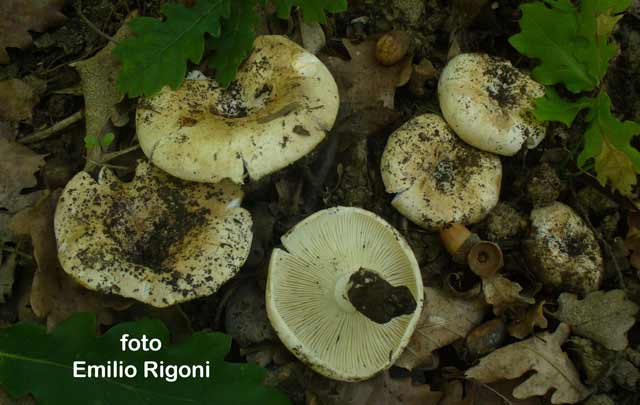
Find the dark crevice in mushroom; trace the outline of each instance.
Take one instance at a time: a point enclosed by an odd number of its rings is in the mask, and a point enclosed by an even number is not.
[[[405,286],[394,286],[382,278],[375,272],[361,267],[358,271],[351,275],[350,280],[350,287],[347,294],[350,302],[357,310],[368,318],[377,323],[382,324],[386,323],[399,316],[412,314],[416,310],[417,304],[409,288]]]

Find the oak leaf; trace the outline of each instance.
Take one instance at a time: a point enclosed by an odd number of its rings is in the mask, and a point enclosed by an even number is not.
[[[7,47],[26,48],[32,44],[32,39],[29,31],[43,32],[48,28],[60,24],[65,20],[65,16],[59,11],[66,1],[62,0],[2,0],[0,3],[0,64],[6,64],[10,62],[9,56],[6,50]]]
[[[513,396],[518,399],[544,395],[551,389],[556,389],[551,396],[551,404],[576,403],[584,399],[589,394],[589,390],[581,383],[578,371],[568,357],[562,350],[561,346],[568,338],[571,329],[567,324],[561,323],[554,333],[545,332],[522,341],[506,346],[495,351],[481,359],[479,364],[467,370],[465,376],[482,383],[490,383],[500,380],[517,378],[531,371],[536,372],[513,390]]]
[[[39,99],[38,95],[30,85],[24,81],[19,79],[0,80],[0,120],[13,121],[31,120],[32,116],[32,109],[38,103]]]
[[[525,296],[521,294],[522,288],[518,283],[514,282],[499,274],[489,277],[482,278],[482,289],[486,302],[493,306],[493,311],[495,315],[499,316],[503,314],[506,310],[517,306],[535,304],[535,298]]]
[[[635,316],[639,310],[639,306],[627,299],[624,290],[612,290],[610,291],[596,291],[588,294],[584,299],[580,300],[576,295],[569,293],[562,293],[558,299],[559,309],[552,315],[571,326],[573,332],[577,335],[589,338],[601,344],[608,349],[618,351],[624,350],[628,345],[626,333],[635,323]]]
[[[4,208],[10,212],[16,212],[33,204],[41,194],[40,192],[35,192],[23,195],[22,190],[36,186],[37,180],[34,174],[45,164],[44,155],[40,155],[35,153],[28,148],[15,142],[0,138],[0,173],[3,173],[0,177],[0,209]]]
[[[424,292],[425,297],[423,309],[415,331],[405,350],[396,362],[395,366],[411,369],[427,362],[430,358],[433,351],[450,344],[459,339],[465,338],[469,332],[481,323],[486,311],[486,306],[482,299],[477,298],[470,300],[450,296],[438,289],[430,287],[425,287]]]
[[[533,333],[535,327],[539,327],[543,329],[547,329],[548,322],[544,314],[544,307],[545,302],[544,300],[533,306],[517,310],[514,318],[510,323],[507,328],[510,335],[519,339],[523,339]]]

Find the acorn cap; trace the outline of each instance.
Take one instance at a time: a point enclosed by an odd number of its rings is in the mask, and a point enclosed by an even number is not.
[[[437,230],[454,223],[473,224],[483,219],[498,202],[502,175],[502,167],[499,157],[476,149],[462,142],[453,132],[442,118],[433,114],[425,114],[414,118],[403,125],[390,136],[382,156],[381,165],[382,178],[387,192],[396,194],[391,204],[401,213],[413,222],[426,229]]]
[[[228,181],[215,185],[184,182],[169,176],[143,161],[137,166],[134,179],[128,183],[121,183],[109,169],[103,168],[96,182],[87,172],[80,172],[67,184],[56,208],[54,224],[60,262],[64,270],[87,289],[129,297],[157,307],[164,307],[214,293],[226,281],[236,274],[247,258],[252,240],[250,212],[238,206],[243,196],[240,187]]]
[[[511,65],[509,61],[478,53],[461,54],[450,60],[442,72],[438,84],[438,94],[441,110],[445,119],[459,137],[469,144],[485,151],[507,156],[515,155],[524,145],[530,149],[535,147],[545,138],[546,126],[536,121],[529,111],[534,108],[534,99],[544,96],[544,87]]]
[[[280,339],[291,352],[317,372],[333,379],[348,381],[364,380],[391,366],[407,344],[416,326],[422,309],[423,289],[419,266],[407,242],[392,226],[371,212],[356,207],[335,207],[316,212],[298,224],[281,239],[285,250],[275,248],[270,261],[266,295],[267,314]],[[374,322],[354,308],[347,296],[350,277],[363,268],[374,272],[394,286],[407,286],[417,304],[413,314],[398,316],[383,324]]]
[[[309,153],[325,138],[325,134],[333,126],[339,106],[339,98],[337,86],[329,71],[318,58],[283,36],[261,36],[255,39],[253,52],[238,72],[237,78],[226,90],[212,80],[187,80],[175,91],[166,87],[153,97],[141,100],[138,106],[136,121],[138,138],[142,149],[151,162],[176,177],[190,181],[215,182],[228,178],[237,183],[242,183],[246,173],[255,180],[287,166]]]

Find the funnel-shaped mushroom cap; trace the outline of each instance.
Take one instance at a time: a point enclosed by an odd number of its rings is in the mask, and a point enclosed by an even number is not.
[[[544,95],[544,87],[512,66],[510,62],[483,54],[468,53],[459,55],[448,62],[439,79],[438,88],[439,103],[444,117],[457,135],[466,142],[482,150],[507,156],[515,155],[524,145],[530,149],[536,147],[543,139],[546,133],[546,127],[535,120],[529,111],[534,107],[534,99]]]
[[[392,365],[407,344],[415,328],[421,312],[423,297],[422,279],[417,261],[407,243],[395,229],[375,214],[362,209],[350,207],[336,207],[317,212],[301,222],[281,239],[286,250],[275,249],[271,257],[266,295],[268,317],[283,343],[299,358],[319,373],[334,379],[353,381],[365,379]],[[418,305],[412,315],[401,315],[383,324],[372,321],[353,307],[347,296],[350,277],[363,268],[375,272],[393,286],[406,286]]]
[[[436,230],[453,223],[471,224],[482,220],[498,202],[502,175],[502,169],[499,157],[472,147],[461,141],[453,132],[442,118],[433,114],[424,114],[408,121],[391,135],[384,150],[381,163],[381,174],[387,192],[396,194],[391,204],[401,213],[413,222],[424,228]]]
[[[212,80],[187,80],[175,91],[167,87],[154,97],[142,100],[138,106],[136,122],[139,141],[144,152],[153,163],[174,176],[187,180],[203,182],[215,182],[228,178],[237,183],[242,183],[246,172],[255,180],[287,166],[312,151],[325,137],[325,132],[331,129],[338,111],[339,99],[337,86],[329,71],[319,59],[283,36],[261,36],[255,40],[253,53],[239,70],[236,80],[226,89],[219,86]]]
[[[80,172],[67,185],[58,203],[55,215],[55,231],[60,262],[64,270],[86,288],[132,298],[158,307],[162,307],[212,294],[238,271],[248,256],[252,237],[250,213],[239,206],[242,196],[240,187],[228,181],[215,185],[184,182],[169,176],[146,163],[139,163],[133,180],[129,183],[122,183],[107,169],[102,168],[97,182],[86,172]]]

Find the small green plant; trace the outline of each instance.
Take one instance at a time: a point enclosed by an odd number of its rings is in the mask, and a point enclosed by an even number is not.
[[[631,144],[632,138],[640,133],[640,124],[629,121],[621,122],[611,113],[611,100],[602,85],[610,62],[619,48],[611,39],[611,35],[621,15],[629,6],[632,0],[582,0],[577,7],[569,0],[544,0],[522,5],[521,32],[511,37],[510,42],[520,53],[538,60],[538,64],[532,72],[534,79],[547,86],[545,96],[537,100],[533,113],[539,121],[556,121],[571,126],[579,112],[586,109],[587,129],[585,133],[581,152],[577,158],[578,165],[586,169],[592,161],[599,182],[603,185],[610,184],[612,188],[625,195],[630,195],[637,181],[636,175],[640,173],[640,153]],[[561,84],[570,92],[576,94],[587,93],[582,97],[570,100],[561,97],[552,86]]]
[[[223,361],[231,345],[231,338],[221,333],[195,333],[180,344],[169,345],[169,331],[161,322],[154,320],[143,320],[116,325],[100,336],[96,336],[96,320],[94,314],[82,313],[75,315],[58,325],[54,331],[47,333],[44,326],[28,322],[22,322],[0,330],[0,386],[15,398],[32,394],[39,405],[133,404],[152,405],[258,404],[281,405],[290,403],[285,395],[274,389],[261,385],[267,371],[255,364],[230,363]],[[186,376],[186,368],[208,364],[210,377]],[[177,374],[178,369],[170,366],[184,366],[182,375]],[[147,339],[147,351],[139,345]],[[110,376],[104,377],[94,375],[108,372]],[[158,339],[160,345],[153,345],[152,339]],[[137,374],[131,377],[133,368]]]
[[[176,88],[183,82],[187,69],[187,62],[200,63],[205,53],[205,35],[209,35],[211,39],[209,45],[214,52],[208,58],[209,65],[216,69],[216,79],[221,85],[225,86],[235,79],[238,67],[251,51],[254,37],[254,28],[259,20],[257,7],[265,6],[266,0],[198,0],[194,7],[188,8],[180,4],[171,3],[164,5],[162,11],[165,17],[163,21],[148,17],[136,17],[129,24],[136,35],[119,43],[112,52],[120,61],[122,66],[118,77],[117,86],[121,92],[132,97],[152,95],[166,85]],[[292,7],[299,7],[306,21],[326,22],[325,12],[338,12],[346,9],[346,0],[271,0],[277,7],[278,16],[284,18],[288,17]]]
[[[115,135],[110,132],[105,134],[100,138],[94,135],[88,135],[84,137],[85,149],[90,150],[97,147],[104,148],[108,147],[115,140]]]

